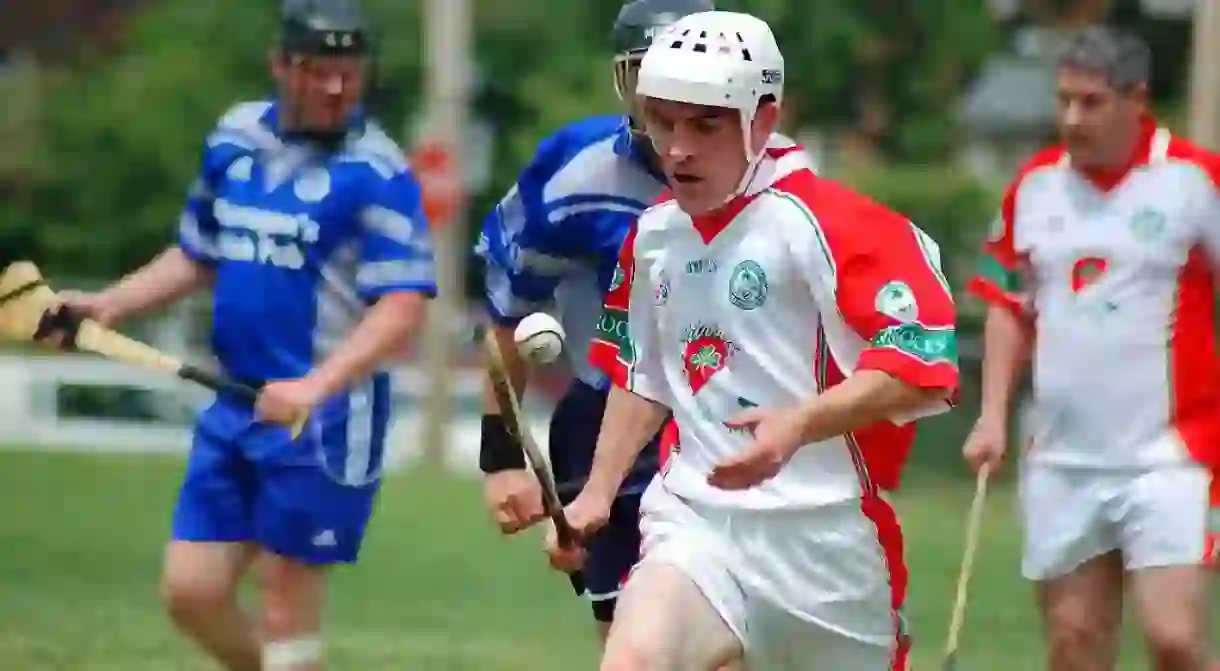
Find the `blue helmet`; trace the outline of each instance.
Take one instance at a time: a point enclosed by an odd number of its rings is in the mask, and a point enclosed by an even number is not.
[[[681,18],[690,14],[715,10],[713,0],[630,0],[622,6],[614,23],[612,32],[615,50],[614,65],[615,88],[620,98],[629,105],[634,97],[636,71],[643,56],[657,34]],[[634,131],[640,131],[636,120],[632,117],[631,126]]]

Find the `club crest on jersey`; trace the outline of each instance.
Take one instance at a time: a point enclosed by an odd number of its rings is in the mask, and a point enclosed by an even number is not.
[[[918,306],[914,293],[906,283],[899,281],[890,281],[880,288],[874,299],[875,308],[879,313],[887,316],[901,323],[908,323],[916,321],[919,313]]]
[[[1134,235],[1140,240],[1149,240],[1157,238],[1164,231],[1166,217],[1162,212],[1149,208],[1143,208],[1131,217],[1130,224]]]
[[[768,291],[768,284],[766,274],[762,267],[757,262],[750,260],[739,262],[733,269],[729,283],[729,295],[731,303],[742,310],[753,310],[765,305]]]
[[[294,183],[294,192],[298,199],[306,203],[316,203],[322,201],[331,191],[331,180],[329,172],[323,168],[313,168],[304,172]]]
[[[1079,258],[1073,263],[1071,271],[1071,289],[1074,294],[1078,294],[1098,281],[1107,270],[1108,264],[1107,259],[1096,257]]]
[[[622,263],[616,265],[609,287],[609,291],[612,292],[616,291],[623,285],[626,280],[626,273],[621,264]]]
[[[667,276],[661,273],[659,282],[654,292],[654,305],[658,307],[666,305],[668,301],[670,293],[670,281]]]
[[[738,348],[732,342],[725,338],[723,333],[718,327],[702,324],[689,326],[684,330],[683,339],[684,344],[683,357],[684,370],[692,393],[696,393],[717,373],[725,368],[729,359]]]

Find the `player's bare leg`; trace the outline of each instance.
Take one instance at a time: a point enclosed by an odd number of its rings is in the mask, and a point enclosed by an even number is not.
[[[715,671],[739,662],[744,654],[741,644],[694,583],[679,569],[660,562],[644,562],[636,569],[619,598],[615,619],[606,644],[600,671]]]
[[[1091,559],[1066,576],[1038,583],[1036,589],[1044,623],[1048,660],[1047,671],[1111,671],[1115,668],[1118,649],[1118,638],[1122,615],[1124,570],[1121,555],[1115,551]]]
[[[256,556],[256,549],[249,544],[173,541],[168,545],[164,561],[161,592],[166,609],[177,626],[230,671],[261,671],[261,647],[254,624],[237,603],[237,586]]]
[[[1137,606],[1144,638],[1149,650],[1150,668],[1156,671],[1203,671],[1217,666],[1208,662],[1207,621],[1207,588],[1209,577],[1207,569],[1201,566],[1176,566],[1137,570],[1130,574],[1132,594]]]
[[[598,635],[604,650],[612,627],[612,623],[606,622],[597,622]],[[716,671],[744,671],[745,667],[738,661],[729,662],[717,667]],[[1211,671],[1220,671],[1220,666],[1219,666]]]
[[[265,552],[260,561],[262,605],[263,659],[262,671],[320,671],[324,668],[320,635],[323,601],[325,594],[327,572],[325,568],[306,565],[294,560]]]

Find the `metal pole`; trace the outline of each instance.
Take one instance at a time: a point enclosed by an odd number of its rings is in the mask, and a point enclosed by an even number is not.
[[[454,412],[453,381],[457,352],[457,332],[464,301],[464,266],[466,235],[464,207],[459,207],[451,220],[433,222],[439,295],[430,307],[424,342],[425,363],[432,390],[426,399],[422,448],[426,462],[439,465],[447,452]],[[471,22],[469,0],[427,0],[424,38],[427,45],[427,109],[424,129],[425,137],[446,147],[457,163],[462,174],[463,137],[467,122],[470,84]]]
[[[1220,3],[1215,0],[1201,0],[1195,4],[1192,64],[1190,95],[1190,133],[1194,141],[1212,150],[1220,150]]]

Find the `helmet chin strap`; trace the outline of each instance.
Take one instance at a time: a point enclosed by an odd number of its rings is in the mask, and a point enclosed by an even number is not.
[[[741,111],[743,150],[747,159],[747,165],[737,186],[726,198],[720,205],[725,205],[744,194],[756,175],[766,153],[766,145],[756,153],[751,154],[751,132],[754,115]]]

